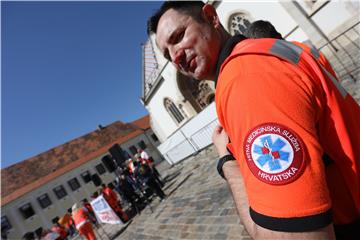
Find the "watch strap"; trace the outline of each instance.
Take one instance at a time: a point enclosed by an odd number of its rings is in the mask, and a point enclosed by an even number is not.
[[[225,177],[222,169],[225,162],[230,161],[234,161],[235,159],[235,158],[232,154],[228,154],[222,157],[218,160],[217,169],[218,172],[220,176],[224,179],[226,179]]]

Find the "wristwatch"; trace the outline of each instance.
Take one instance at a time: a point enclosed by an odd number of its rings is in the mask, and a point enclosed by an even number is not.
[[[218,172],[220,176],[224,179],[226,179],[223,172],[222,168],[225,162],[230,161],[234,161],[235,159],[235,158],[232,154],[228,154],[222,157],[218,160],[217,169]]]

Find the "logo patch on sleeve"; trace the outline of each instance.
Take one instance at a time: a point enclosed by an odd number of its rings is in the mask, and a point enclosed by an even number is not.
[[[290,129],[279,124],[271,123],[267,123],[258,126],[251,130],[246,137],[244,145],[244,153],[249,167],[254,176],[263,182],[273,185],[282,185],[287,184],[293,181],[301,175],[305,164],[304,155],[304,145],[302,140]]]

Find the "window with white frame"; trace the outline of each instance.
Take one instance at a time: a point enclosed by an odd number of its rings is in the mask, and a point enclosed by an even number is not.
[[[91,181],[91,175],[89,171],[86,171],[82,173],[81,172],[81,176],[84,182],[87,183]]]
[[[37,198],[38,201],[40,205],[43,209],[51,205],[52,203],[51,199],[49,198],[48,193],[47,195],[46,193],[42,195]]]
[[[78,178],[73,178],[68,181],[68,185],[69,185],[72,191],[74,191],[80,188],[80,184],[78,180],[76,179]]]
[[[67,193],[65,189],[62,185],[59,186],[53,189],[54,192],[58,199],[61,199],[65,197],[66,195],[67,197]]]
[[[129,147],[129,150],[134,156],[137,152],[137,148],[136,147],[132,145],[132,146]]]
[[[103,164],[101,163],[100,163],[95,166],[95,167],[97,171],[99,174],[100,175],[104,174],[106,171],[106,170]]]
[[[21,214],[24,218],[25,219],[27,219],[36,214],[35,213],[35,212],[31,204],[32,203],[27,203],[23,205],[19,208],[19,210]]]
[[[154,142],[158,142],[159,141],[158,137],[154,134],[151,134],[151,138],[152,138]]]
[[[145,150],[147,146],[143,140],[141,140],[138,144],[139,147],[144,150],[144,148]]]

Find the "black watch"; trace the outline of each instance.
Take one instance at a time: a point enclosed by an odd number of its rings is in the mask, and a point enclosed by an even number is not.
[[[225,178],[222,168],[225,162],[230,161],[234,161],[235,159],[233,155],[232,154],[228,154],[222,157],[218,160],[217,169],[218,172],[220,176],[224,179],[225,179]]]

